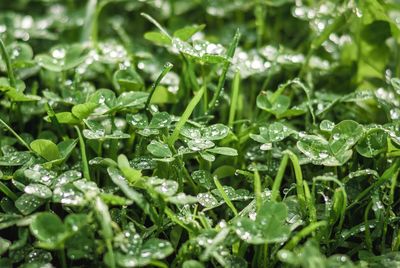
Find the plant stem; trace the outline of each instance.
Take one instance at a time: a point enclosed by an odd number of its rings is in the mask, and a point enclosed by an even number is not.
[[[152,85],[150,93],[145,105],[145,110],[148,110],[148,108],[150,104],[152,97],[157,87],[162,80],[168,72],[172,69],[173,65],[172,63],[168,62],[164,65],[164,66],[162,71],[156,80]]]
[[[140,15],[144,17],[153,24],[165,35],[170,39],[172,40],[172,38],[170,34],[158,23],[155,19],[146,13],[141,13]]]
[[[80,127],[75,126],[75,128],[77,132],[79,140],[82,162],[83,174],[86,179],[90,181],[91,179],[90,174],[87,157],[86,152],[85,143],[80,129],[78,128]]]
[[[29,145],[24,141],[22,137],[17,134],[8,124],[1,119],[0,118],[0,123],[15,136],[18,141],[30,151],[33,152]]]
[[[65,249],[63,248],[59,250],[59,254],[61,265],[62,268],[66,268],[68,267],[65,254]]]
[[[10,58],[8,54],[4,43],[3,42],[3,41],[0,37],[0,53],[3,59],[6,64],[7,72],[9,80],[10,86],[14,88],[16,88],[16,81],[12,67]]]

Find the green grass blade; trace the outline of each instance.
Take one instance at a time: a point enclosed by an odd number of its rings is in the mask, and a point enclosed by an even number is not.
[[[222,185],[221,184],[218,179],[217,176],[214,176],[213,179],[216,186],[219,192],[226,203],[230,209],[231,209],[235,216],[239,215],[238,214],[237,210],[225,192]]]
[[[9,131],[15,136],[18,141],[30,151],[33,152],[30,147],[21,136],[20,136],[5,122],[1,119],[0,118],[0,123]]]
[[[14,73],[12,68],[11,61],[6,49],[5,44],[4,44],[2,39],[0,37],[0,54],[4,61],[6,65],[10,86],[14,88],[16,87],[16,81]]]
[[[288,162],[289,156],[286,154],[284,154],[278,169],[277,174],[274,180],[272,187],[271,195],[271,199],[272,201],[276,201],[279,197],[280,199],[280,194],[279,190],[281,186],[283,177],[285,172],[286,167]]]
[[[307,226],[301,230],[294,236],[292,238],[283,248],[289,250],[293,249],[299,242],[310,234],[315,231],[319,228],[327,225],[327,222],[325,221],[321,221],[313,223],[312,223]]]
[[[160,24],[152,17],[148,14],[143,12],[143,13],[139,14],[144,17],[154,25],[165,35],[170,39],[172,39],[171,35],[168,32],[165,28],[160,25],[162,24]]]
[[[14,194],[4,183],[0,181],[0,191],[2,192],[8,197],[12,200],[14,201],[18,198],[17,195]]]
[[[215,107],[216,103],[219,98],[225,82],[227,73],[230,65],[230,61],[233,56],[240,39],[240,32],[238,28],[237,30],[230,45],[226,54],[227,58],[227,60],[223,67],[223,70],[218,82],[216,90],[211,101],[210,102],[209,107],[209,111],[212,111]]]
[[[88,180],[91,180],[88,162],[86,153],[86,149],[84,140],[80,129],[78,128],[80,127],[75,126],[75,128],[77,132],[79,140],[81,156],[82,165],[83,173],[84,177]]]
[[[228,126],[232,128],[234,123],[235,117],[236,112],[239,98],[240,82],[240,72],[237,71],[235,74],[233,81],[232,88],[231,103],[230,107],[229,114]]]
[[[288,150],[285,152],[288,154],[293,166],[295,174],[296,184],[296,188],[299,201],[301,206],[304,207],[306,198],[305,199],[305,195],[303,185],[303,178],[301,169],[297,156],[292,152]]]
[[[255,169],[254,174],[254,190],[256,202],[256,209],[259,210],[262,204],[261,189],[261,181],[259,173],[257,169]]]
[[[148,98],[145,105],[145,110],[147,110],[150,104],[152,97],[153,96],[156,89],[159,84],[168,72],[172,69],[173,65],[172,63],[168,62],[164,65],[164,66],[161,73],[160,74],[156,80],[152,85],[149,97]]]
[[[177,139],[178,139],[180,132],[182,128],[189,118],[197,104],[199,103],[204,93],[205,89],[203,86],[195,95],[189,103],[182,115],[175,128],[172,134],[169,138],[168,140],[168,144],[172,147]]]

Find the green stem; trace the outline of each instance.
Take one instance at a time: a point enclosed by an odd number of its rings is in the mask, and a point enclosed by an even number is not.
[[[148,107],[151,101],[152,97],[153,96],[156,89],[159,84],[168,72],[172,69],[173,65],[172,63],[168,62],[167,62],[164,66],[162,71],[156,80],[152,85],[151,91],[145,105],[145,110],[148,110]]]
[[[217,85],[216,91],[213,96],[212,100],[210,102],[209,107],[209,111],[214,109],[217,101],[219,98],[225,82],[227,73],[230,65],[231,63],[230,61],[233,56],[237,46],[240,38],[240,33],[238,28],[229,47],[226,55],[227,59],[227,60],[224,65],[223,70]]]
[[[368,215],[372,206],[372,202],[369,202],[366,209],[365,209],[364,213],[365,231],[365,240],[367,247],[368,248],[371,253],[372,251],[372,243],[371,234],[368,222]]]
[[[116,266],[115,261],[115,257],[112,245],[112,243],[111,239],[106,239],[106,244],[107,250],[109,254],[110,262],[110,266],[111,268],[115,268]]]
[[[1,119],[0,118],[0,123],[9,131],[15,136],[18,141],[30,151],[33,152],[29,145],[24,141],[26,140],[23,140],[21,136],[20,136],[5,122]]]
[[[306,201],[307,208],[309,213],[310,221],[312,223],[317,221],[317,211],[314,204],[314,199],[310,192],[309,186],[308,185],[306,181],[303,181],[304,190]]]
[[[153,24],[165,35],[170,39],[172,40],[172,38],[170,34],[159,24],[156,20],[146,13],[141,13],[140,15],[144,17]]]
[[[80,127],[75,126],[75,128],[78,134],[79,141],[81,154],[82,162],[83,174],[86,179],[90,181],[91,179],[90,174],[87,157],[86,153],[86,149],[84,140],[80,129],[78,128]]]
[[[5,45],[0,37],[0,53],[2,57],[6,64],[7,71],[10,85],[11,87],[16,88],[16,81],[12,67],[10,58],[7,52]]]
[[[65,252],[64,248],[63,248],[59,250],[59,254],[61,265],[62,268],[66,268],[68,267],[66,259]]]

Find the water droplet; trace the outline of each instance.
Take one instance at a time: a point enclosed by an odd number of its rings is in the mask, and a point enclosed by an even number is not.
[[[264,143],[266,144],[262,144],[260,147],[260,149],[264,151],[271,150],[272,148],[272,143]]]
[[[63,59],[65,57],[66,53],[65,49],[61,48],[53,50],[51,54],[53,58],[58,59]]]

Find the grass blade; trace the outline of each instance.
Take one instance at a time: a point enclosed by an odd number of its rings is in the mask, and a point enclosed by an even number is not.
[[[189,103],[181,117],[176,126],[172,134],[169,138],[168,140],[168,144],[172,147],[175,142],[178,138],[181,130],[182,128],[189,118],[197,104],[199,103],[204,93],[205,89],[203,86],[195,95]]]
[[[164,66],[162,71],[156,80],[152,85],[150,94],[146,102],[145,106],[145,110],[147,110],[155,91],[157,87],[162,80],[168,72],[172,69],[173,65],[172,63],[168,62],[164,65]]]
[[[16,87],[16,81],[14,73],[12,68],[11,61],[6,49],[5,44],[4,44],[2,39],[0,37],[0,54],[2,57],[6,65],[10,86],[14,88]]]
[[[229,114],[228,126],[232,128],[233,126],[234,121],[238,103],[240,86],[240,73],[238,72],[236,72],[233,81],[232,88],[231,103],[230,107]]]
[[[214,109],[216,104],[218,99],[219,99],[221,93],[225,82],[227,73],[230,65],[230,61],[233,56],[240,39],[240,32],[238,28],[237,30],[230,45],[226,54],[227,60],[223,67],[223,70],[221,75],[219,79],[217,87],[212,99],[210,102],[209,107],[209,111],[215,110]]]

